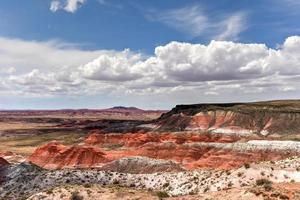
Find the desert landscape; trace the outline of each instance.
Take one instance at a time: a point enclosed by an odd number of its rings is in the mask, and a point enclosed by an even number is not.
[[[132,107],[117,107],[99,110],[75,110],[1,111],[0,163],[1,199],[142,199],[281,199],[300,199],[300,167],[300,101],[296,100],[276,101],[249,103],[208,104],[179,105],[170,110],[143,110]]]
[[[300,200],[300,0],[75,0],[0,0],[0,200]]]

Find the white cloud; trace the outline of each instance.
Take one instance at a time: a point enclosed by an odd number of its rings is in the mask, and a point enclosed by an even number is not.
[[[221,29],[220,33],[217,37],[218,40],[238,40],[239,34],[245,30],[246,28],[245,24],[246,24],[245,20],[246,18],[246,14],[244,13],[236,13],[234,14],[223,21],[219,24],[220,29]]]
[[[68,0],[67,3],[67,4],[64,9],[68,12],[74,13],[80,6],[86,2],[86,0]]]
[[[114,53],[110,55],[108,54],[102,54],[96,59],[88,63],[80,68],[82,73],[84,77],[94,80],[113,81],[125,81],[136,80],[142,76],[141,71],[139,64],[141,61],[141,55],[132,53],[128,50],[124,50],[123,52],[118,53]]]
[[[267,48],[265,45],[255,44],[242,44],[230,42],[213,41],[208,45],[192,44],[186,43],[172,42],[164,46],[157,47],[155,50],[155,54],[158,62],[163,66],[165,73],[168,77],[180,81],[187,81],[200,82],[212,80],[230,80],[250,78],[256,77],[262,74],[258,74],[245,72],[240,72],[240,68],[246,66],[254,60],[260,59],[267,55]]]
[[[83,51],[79,49],[77,45],[61,42],[63,41],[52,40],[47,42],[31,41],[26,41],[18,39],[13,39],[0,37],[0,81],[1,88],[5,88],[8,91],[13,91],[17,93],[36,94],[48,96],[49,94],[53,94],[50,89],[52,87],[58,88],[58,86],[64,89],[66,94],[73,94],[74,92],[85,93],[85,89],[83,87],[87,84],[78,74],[78,67],[85,64],[98,57],[99,55],[107,53],[112,53],[112,51],[105,51],[101,50],[97,51]],[[77,91],[74,91],[75,87],[77,87]],[[62,89],[60,93],[64,93]]]
[[[195,103],[201,98],[219,101],[233,100],[238,101],[245,99],[270,98],[286,97],[285,93],[297,97],[300,91],[300,36],[293,36],[286,39],[284,43],[277,49],[272,49],[263,44],[247,44],[223,41],[211,41],[208,45],[176,42],[171,42],[165,45],[156,47],[152,56],[148,56],[128,50],[120,51],[109,51],[105,50],[91,51],[80,50],[77,46],[53,40],[47,42],[27,41],[5,38],[0,38],[0,95],[38,96],[46,97],[60,95],[67,96],[78,95],[82,96],[87,95],[105,94],[117,98],[132,98],[137,95],[142,96],[149,96],[149,100],[157,98],[168,99],[168,97],[178,99],[177,103],[191,101]],[[9,66],[14,66],[11,70]]]
[[[146,15],[147,18],[153,21],[159,21],[184,33],[193,38],[201,36],[206,36],[210,38],[221,40],[236,40],[241,32],[246,29],[246,20],[247,16],[245,12],[237,12],[229,15],[221,14],[217,16],[212,15],[206,11],[202,10],[201,6],[197,5],[193,5],[182,8],[169,10],[161,12],[153,12]]]
[[[190,36],[195,37],[197,37],[201,35],[208,25],[208,19],[206,15],[202,12],[199,6],[190,6],[192,7],[188,7],[177,9],[166,11],[166,12],[159,15],[155,14],[157,16],[153,16],[153,18],[159,20],[168,25],[175,28],[180,31],[187,32]]]
[[[0,68],[0,74],[11,74],[17,71],[16,70],[14,67],[2,67],[4,68]]]
[[[53,12],[55,12],[61,9],[65,10],[66,12],[75,13],[79,7],[85,3],[86,3],[87,0],[53,0],[50,5],[50,10]]]
[[[1,71],[5,70],[9,67],[14,66],[16,73],[22,73],[26,72],[31,71],[36,68],[46,72],[53,71],[57,71],[64,67],[70,67],[76,68],[80,65],[85,64],[95,58],[100,54],[108,51],[85,51],[79,50],[76,45],[70,44],[57,40],[52,40],[47,42],[31,41],[26,41],[18,39],[13,39],[0,37],[0,67]]]
[[[50,6],[50,10],[53,12],[55,12],[61,8],[61,3],[59,2],[61,1],[55,0],[51,2]]]

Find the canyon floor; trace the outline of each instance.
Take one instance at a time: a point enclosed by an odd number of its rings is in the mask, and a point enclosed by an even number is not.
[[[130,199],[246,199],[300,199],[300,101],[279,101],[248,103],[177,105],[171,111],[143,110],[132,107],[117,107],[99,110],[83,110],[29,111],[0,111],[0,199]]]

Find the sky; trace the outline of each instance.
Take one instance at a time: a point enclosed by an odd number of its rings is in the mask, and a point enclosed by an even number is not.
[[[134,106],[146,109],[169,109],[178,104],[229,102],[245,102],[278,99],[300,99],[300,0],[172,0],[99,0],[0,0],[0,109],[52,109],[75,108],[103,108],[115,106]]]

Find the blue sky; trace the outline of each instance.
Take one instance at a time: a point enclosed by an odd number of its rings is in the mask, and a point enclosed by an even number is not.
[[[289,98],[299,98],[299,83],[300,59],[299,40],[300,30],[300,2],[296,0],[209,0],[196,1],[188,0],[65,0],[33,0],[29,1],[11,0],[0,0],[0,59],[0,98],[0,108],[6,109],[41,108],[76,108],[87,107],[94,108],[118,105],[138,106],[145,108],[169,108],[178,103],[186,103],[234,101],[246,101]],[[228,49],[221,52],[220,47]],[[212,44],[212,40],[219,41]]]
[[[297,12],[299,8],[288,1],[274,0],[247,0],[239,1],[233,0],[201,1],[179,0],[163,0],[165,1],[155,0],[150,1],[144,0],[133,0],[129,1],[115,0],[97,1],[99,0],[89,0],[74,13],[67,12],[62,10],[55,12],[51,12],[49,8],[51,1],[47,0],[43,1],[37,1],[1,0],[0,15],[1,19],[1,36],[16,38],[21,38],[27,40],[39,40],[43,41],[55,38],[60,39],[67,42],[76,43],[90,49],[113,49],[120,50],[127,48],[138,51],[145,51],[148,53],[153,53],[153,49],[158,45],[165,44],[171,41],[183,41],[195,43],[208,43],[212,37],[204,34],[197,37],[190,36],[186,30],[181,31],[169,26],[158,20],[148,20],[147,15],[153,14],[155,16],[173,9],[178,9],[186,7],[199,6],[202,11],[210,18],[219,18],[237,12],[245,12],[245,30],[239,34],[239,42],[252,42],[265,43],[272,47],[281,42],[290,35],[299,34],[300,30],[299,18],[300,16]]]

